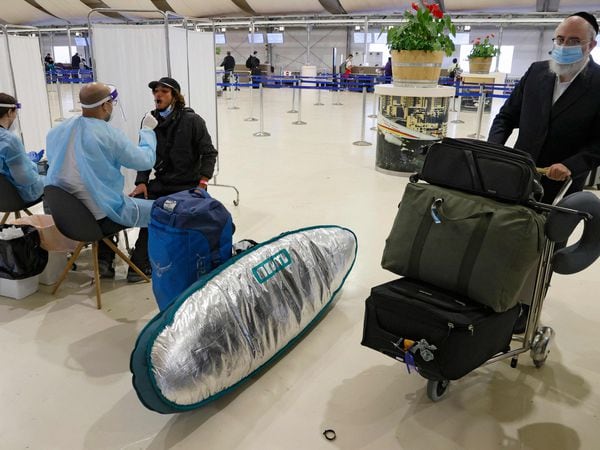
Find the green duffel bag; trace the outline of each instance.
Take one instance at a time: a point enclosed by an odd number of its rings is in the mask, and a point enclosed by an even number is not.
[[[537,265],[543,246],[545,217],[523,206],[501,203],[487,198],[426,184],[411,183],[407,186],[383,253],[382,267],[397,274],[417,279],[454,292],[490,307],[497,312],[507,311],[518,302],[518,296],[529,274]]]

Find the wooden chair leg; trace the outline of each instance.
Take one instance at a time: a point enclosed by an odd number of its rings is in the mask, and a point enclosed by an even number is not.
[[[31,216],[33,215],[26,207],[23,211],[30,216]]]
[[[114,244],[110,239],[104,238],[103,241],[122,259],[139,275],[147,282],[151,281],[134,263],[116,246]]]
[[[63,281],[72,267],[74,263],[78,257],[82,249],[86,244],[85,242],[80,242],[70,259],[68,261],[66,266],[57,282],[56,282],[52,291],[53,296],[57,291]]]
[[[15,217],[16,219],[20,219],[21,217],[20,211],[15,211]]]
[[[98,241],[92,243],[92,250],[94,269],[94,279],[96,292],[97,304],[97,309],[101,309],[101,300],[100,277],[99,273],[98,254],[98,249],[99,245]]]
[[[4,225],[8,218],[10,214],[10,212],[6,212],[3,217],[1,221],[0,220],[0,225]]]

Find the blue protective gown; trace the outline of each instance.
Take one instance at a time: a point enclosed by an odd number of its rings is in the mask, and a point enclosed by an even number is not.
[[[20,139],[13,133],[1,127],[0,128],[0,173],[8,178],[12,184],[16,187],[23,201],[28,203],[38,199],[43,193],[44,182],[42,177],[38,174],[37,165],[30,160]]]
[[[112,221],[130,227],[146,227],[150,219],[150,213],[153,201],[129,197],[124,194],[124,178],[120,170],[122,166],[139,171],[151,169],[155,162],[156,152],[156,137],[153,130],[141,129],[139,133],[139,146],[134,145],[123,132],[113,127],[103,120],[83,117],[74,117],[48,132],[46,152],[49,164],[46,185],[59,185],[58,177],[62,168],[67,147],[72,134],[74,133],[74,146],[75,158],[82,181],[96,204]]]

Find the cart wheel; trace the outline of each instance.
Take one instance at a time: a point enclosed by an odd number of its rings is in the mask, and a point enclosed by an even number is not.
[[[518,364],[518,356],[517,358],[516,356],[511,359],[510,366],[512,368],[516,368]]]
[[[543,366],[547,358],[550,351],[550,345],[554,336],[554,332],[552,328],[548,327],[539,327],[532,341],[530,354],[535,366],[539,368]]]
[[[434,402],[439,401],[447,395],[450,382],[449,380],[428,380],[427,387],[427,394],[430,400]]]
[[[534,364],[536,368],[540,368],[545,364],[547,357],[547,356],[542,360],[533,360]]]

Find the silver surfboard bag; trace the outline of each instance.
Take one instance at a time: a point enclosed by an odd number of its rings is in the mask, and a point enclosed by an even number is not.
[[[234,388],[270,361],[284,352],[321,316],[341,288],[355,261],[357,250],[356,236],[348,229],[336,226],[319,226],[288,232],[245,251],[200,279],[177,298],[172,305],[153,318],[141,332],[131,357],[133,383],[139,398],[145,406],[162,414],[187,411],[201,406]]]

